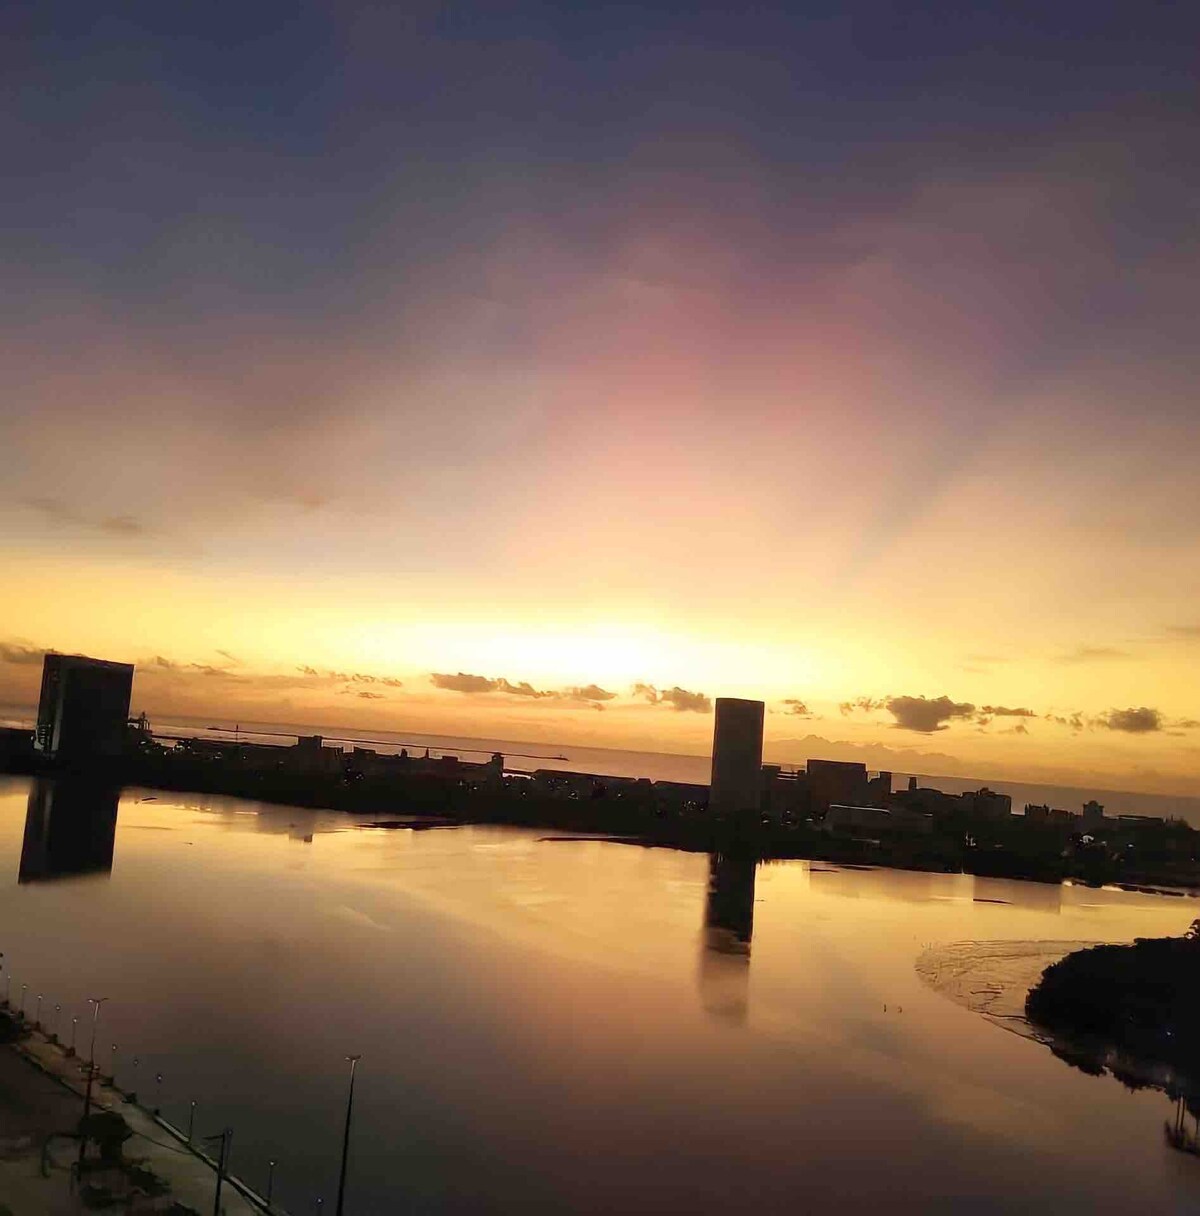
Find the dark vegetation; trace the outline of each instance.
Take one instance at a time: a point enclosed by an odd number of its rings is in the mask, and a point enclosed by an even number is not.
[[[1068,1061],[1090,1072],[1104,1072],[1104,1065],[1129,1073],[1131,1060],[1150,1067],[1165,1066],[1173,1070],[1180,1082],[1191,1088],[1190,1079],[1200,1080],[1200,919],[1183,938],[1140,939],[1130,945],[1102,945],[1074,952],[1048,968],[1026,1000],[1026,1015],[1033,1024],[1070,1039],[1074,1046],[1058,1050]]]

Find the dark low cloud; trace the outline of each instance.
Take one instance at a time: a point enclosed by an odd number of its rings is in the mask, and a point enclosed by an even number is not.
[[[403,686],[403,681],[397,678],[361,673],[354,673],[349,677],[352,682],[371,685],[375,684],[398,688]]]
[[[515,683],[503,678],[496,680],[496,691],[516,696],[538,699],[556,697],[556,693],[552,691],[535,689],[529,682],[525,681]]]
[[[1049,713],[1044,715],[1045,719],[1068,728],[1074,731],[1081,731],[1086,724],[1082,713],[1075,712],[1068,715]]]
[[[297,672],[312,679],[347,684],[381,685],[400,688],[404,684],[400,679],[363,673],[344,672],[331,669],[319,669],[311,665],[301,665],[296,668]]]
[[[787,698],[782,702],[787,708],[788,715],[804,718],[810,718],[814,717],[805,701],[797,698]]]
[[[48,651],[42,648],[27,646],[15,643],[0,643],[0,662],[18,665],[41,666],[44,656]]]
[[[1111,730],[1125,733],[1138,734],[1157,732],[1163,730],[1165,726],[1164,718],[1159,710],[1145,706],[1122,709],[1112,709],[1093,720],[1095,725]]]
[[[39,513],[46,519],[58,525],[102,532],[115,536],[131,537],[145,535],[148,531],[145,525],[130,515],[124,514],[91,517],[69,506],[58,499],[45,497],[33,497],[21,500],[25,506]]]
[[[446,673],[432,673],[430,677],[431,683],[436,687],[444,690],[470,694],[501,693],[534,699],[550,698],[556,696],[554,692],[535,689],[532,685],[524,681],[515,683],[505,678],[491,678],[473,674],[459,672],[454,674]]]
[[[904,695],[881,698],[861,697],[840,703],[839,710],[844,715],[860,712],[870,713],[885,710],[892,715],[894,728],[928,734],[946,729],[951,720],[975,720],[978,725],[985,727],[991,721],[990,710],[980,711],[979,716],[973,703],[955,701],[944,695],[937,698]]]
[[[97,521],[95,526],[100,530],[113,535],[126,536],[138,536],[144,534],[146,529],[140,522],[128,515],[118,515],[101,518]]]
[[[1133,657],[1128,651],[1113,647],[1103,647],[1081,646],[1072,651],[1057,657],[1054,661],[1064,665],[1071,665],[1113,661],[1127,660]]]
[[[497,681],[481,676],[460,672],[456,674],[444,673],[432,673],[430,679],[432,684],[439,689],[463,693],[489,693],[495,691]]]
[[[655,705],[666,705],[679,712],[688,712],[709,713],[712,708],[711,698],[702,693],[689,691],[677,686],[664,690],[659,690],[656,686],[642,683],[633,686],[633,695]]]
[[[570,699],[596,703],[609,701],[615,698],[617,694],[606,690],[593,683],[583,686],[577,686],[566,689],[563,695]]]
[[[1029,735],[1029,730],[1024,722],[1019,722],[1013,726],[998,732],[1006,735]]]
[[[975,707],[972,703],[956,702],[944,695],[935,699],[909,696],[892,697],[887,700],[885,707],[895,720],[895,728],[927,734],[946,729],[950,721],[956,719],[971,719],[975,714]]]
[[[219,677],[238,678],[227,669],[210,664],[178,662],[161,655],[157,655],[138,661],[136,665],[141,670],[161,671],[182,674],[194,674]]]
[[[981,706],[980,713],[994,717],[1017,717],[1030,718],[1038,716],[1033,710],[1024,707],[986,706]]]

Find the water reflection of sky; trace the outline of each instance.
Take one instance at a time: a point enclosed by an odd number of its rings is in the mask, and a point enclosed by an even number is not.
[[[712,917],[709,858],[591,841],[539,841],[535,833],[489,828],[420,831],[356,830],[347,817],[192,796],[127,792],[121,803],[111,878],[17,885],[29,786],[15,781],[0,792],[0,862],[13,877],[0,888],[1,944],[15,979],[73,1012],[88,994],[108,995],[101,1040],[119,1043],[118,1073],[127,1085],[135,1051],[141,1074],[164,1073],[164,1106],[179,1117],[194,1096],[204,1125],[236,1127],[235,1165],[253,1180],[278,1155],[278,1193],[299,1212],[333,1191],[346,1052],[362,1051],[350,1210],[385,1211],[406,1202],[422,1212],[684,1212],[888,1208],[893,1211],[1190,1211],[1200,1191],[1200,1164],[1162,1150],[1162,1095],[1128,1093],[1109,1079],[1088,1077],[927,989],[913,963],[929,944],[969,940],[1117,940],[1184,929],[1196,912],[1192,900],[944,875],[852,870],[796,862],[759,865],[752,889],[752,938],[731,917]],[[744,877],[726,885],[735,914],[747,912]]]

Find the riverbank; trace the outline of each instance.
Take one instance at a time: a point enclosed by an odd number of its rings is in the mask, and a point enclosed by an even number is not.
[[[222,744],[201,740],[167,749],[145,736],[123,757],[76,770],[57,766],[29,752],[20,763],[11,756],[7,771],[66,784],[80,806],[101,789],[111,798],[122,787],[230,796],[270,803],[370,816],[380,823],[491,824],[537,829],[560,835],[601,835],[626,842],[703,853],[739,848],[765,859],[807,859],[1054,883],[1071,879],[1095,886],[1107,884],[1200,890],[1200,835],[1179,823],[1106,820],[1106,839],[1098,841],[1065,820],[1011,815],[998,818],[935,799],[933,811],[876,810],[861,824],[830,820],[821,803],[813,807],[806,785],[797,779],[773,779],[758,815],[723,816],[709,812],[707,785],[563,773],[528,773],[506,769],[499,754],[486,764],[460,763],[456,757],[381,756],[368,750],[351,753],[312,744],[292,747]]]
[[[72,1168],[78,1157],[77,1128],[82,1111],[85,1076],[78,1059],[40,1032],[28,1028],[17,1041],[0,1046],[0,1202],[14,1216],[72,1216],[97,1210],[74,1183]],[[119,1114],[133,1134],[124,1144],[124,1158],[138,1166],[141,1192],[124,1211],[143,1213],[206,1213],[212,1210],[216,1181],[214,1161],[188,1146],[186,1135],[102,1080],[92,1086],[92,1110]],[[226,1176],[221,1193],[221,1211],[228,1216],[285,1216],[280,1207],[270,1206],[237,1180]],[[130,1192],[128,1172],[100,1168],[88,1171],[84,1180],[117,1196]]]
[[[1106,1070],[1142,1083],[1158,1083],[1147,1078],[1164,1077],[1176,1089],[1191,1096],[1200,1094],[1200,936],[1140,939],[1128,945],[1096,945],[1073,952],[1047,968],[1026,999],[1025,1014],[1031,1024],[1055,1036],[1066,1036],[1077,1048],[1078,1058],[1070,1061],[1090,1071]]]
[[[1095,978],[1112,969],[1111,960],[1125,958],[1144,944],[1049,941],[969,941],[945,943],[925,949],[915,962],[915,971],[931,989],[1007,1031],[1043,1045],[1067,1065],[1094,1076],[1110,1076],[1131,1090],[1154,1088],[1173,1098],[1182,1098],[1190,1111],[1200,1110],[1200,1087],[1192,1080],[1200,1075],[1193,1066],[1184,1067],[1183,1055],[1192,1050],[1197,1036],[1188,1011],[1182,1010],[1184,1053],[1151,1049],[1143,1036],[1132,1049],[1133,1036],[1119,1028],[1102,1033],[1096,1031],[1097,1005],[1113,1007],[1112,994],[1106,999],[1094,984],[1104,980],[1078,981],[1081,969]],[[1153,975],[1143,973],[1129,990],[1141,1006],[1152,1007],[1176,978],[1155,966]],[[1157,1042],[1170,1044],[1174,1035],[1159,1035]],[[1175,943],[1185,939],[1150,939]]]

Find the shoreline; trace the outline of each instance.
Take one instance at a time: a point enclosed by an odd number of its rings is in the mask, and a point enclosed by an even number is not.
[[[17,1150],[0,1155],[0,1174],[20,1201],[12,1216],[37,1216],[91,1211],[71,1179],[71,1169],[78,1152],[77,1126],[85,1090],[79,1058],[41,1030],[3,1010],[20,1029],[17,1040],[0,1045],[5,1060],[18,1067],[8,1067],[3,1093],[5,1122],[30,1118],[29,1109],[43,1112],[33,1128],[20,1135]],[[92,1112],[111,1111],[123,1118],[133,1134],[125,1145],[124,1158],[148,1170],[169,1187],[161,1197],[201,1214],[211,1210],[216,1186],[216,1161],[188,1139],[187,1134],[99,1073],[92,1087]],[[265,1198],[234,1174],[224,1174],[220,1206],[227,1216],[288,1216],[277,1202],[268,1206]]]
[[[421,774],[393,783],[338,783],[321,776],[281,776],[187,764],[163,763],[161,758],[154,762],[81,770],[64,770],[38,766],[2,769],[0,776],[38,781],[70,781],[118,791],[142,789],[163,793],[209,795],[331,813],[373,817],[379,828],[422,830],[437,827],[481,825],[508,826],[541,832],[546,838],[595,838],[628,845],[701,853],[736,851],[755,855],[762,860],[804,860],[932,873],[960,873],[1054,885],[1067,881],[1098,888],[1109,886],[1167,896],[1200,898],[1200,868],[1184,874],[1147,868],[1100,874],[1084,872],[1057,856],[963,847],[949,838],[902,834],[875,839],[831,833],[807,822],[732,822],[636,795],[589,798],[558,797],[525,789],[525,785],[470,785]]]
[[[1107,1076],[1130,1089],[1154,1088],[1171,1098],[1198,1092],[1195,1083],[1168,1064],[1139,1057],[1095,1036],[1052,1029],[1030,1020],[1024,1008],[1029,994],[1037,987],[1046,969],[1076,953],[1101,945],[1132,946],[1127,942],[1002,940],[985,942],[970,941],[945,943],[924,949],[914,962],[916,972],[929,989],[1003,1030],[1046,1047],[1065,1064],[1095,1076]]]

